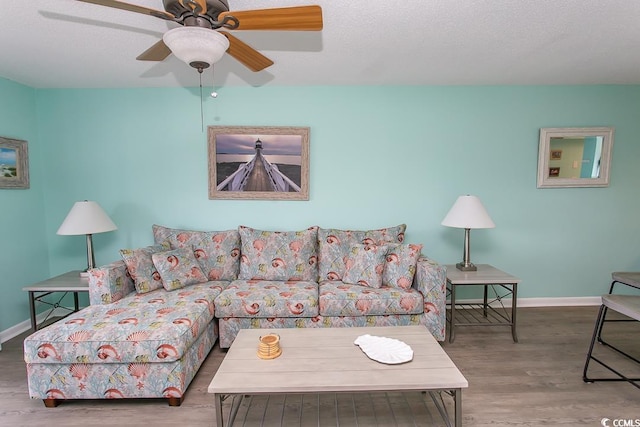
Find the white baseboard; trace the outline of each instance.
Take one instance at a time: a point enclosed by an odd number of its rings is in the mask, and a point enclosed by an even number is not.
[[[0,343],[7,341],[31,329],[31,323],[30,319],[28,319],[3,331],[0,331]],[[74,310],[71,308],[57,307],[53,311],[48,317],[61,317],[69,314],[69,310]],[[36,316],[37,323],[39,324],[47,318],[48,312],[44,312]]]
[[[601,296],[595,296],[593,297],[568,297],[546,298],[527,298],[517,299],[518,307],[545,307],[568,306],[597,306],[601,305]]]
[[[597,306],[601,304],[601,296],[595,297],[567,297],[545,298],[518,298],[518,307],[547,307],[570,306]],[[30,320],[26,320],[10,328],[0,332],[0,343],[4,342],[30,329],[31,325]],[[69,313],[64,309],[56,308],[52,315],[55,316],[63,316]],[[472,300],[460,300],[459,303],[478,303],[482,300],[474,299]],[[502,301],[505,306],[511,306],[511,299],[504,298]],[[42,313],[37,318],[38,323],[42,322],[46,316],[46,313]]]
[[[544,307],[577,306],[599,306],[601,303],[601,296],[595,297],[567,297],[545,298],[518,298],[517,303],[518,308],[533,307]],[[477,304],[482,303],[482,299],[465,299],[461,300],[457,300],[455,304]],[[510,307],[512,303],[512,298],[502,298],[502,304],[506,307]],[[500,302],[494,302],[491,306],[499,306]]]

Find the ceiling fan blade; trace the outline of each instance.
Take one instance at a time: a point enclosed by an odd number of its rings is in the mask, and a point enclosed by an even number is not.
[[[144,14],[163,19],[168,20],[175,21],[176,17],[172,14],[165,11],[153,9],[120,1],[116,0],[76,0],[78,1],[114,8],[120,9],[133,12]]]
[[[280,30],[303,31],[317,31],[323,28],[322,10],[320,6],[314,5],[309,6],[291,7],[256,10],[234,11],[223,12],[218,15],[218,20],[222,21],[225,16],[233,16],[238,20],[239,24],[236,30]]]
[[[234,36],[224,31],[218,31],[222,34],[229,40],[230,44],[227,53],[253,71],[256,72],[260,71],[274,64],[269,58],[268,58],[257,51],[250,46]]]
[[[162,61],[169,56],[172,52],[162,39],[161,39],[144,52],[137,57],[136,60],[147,61]]]

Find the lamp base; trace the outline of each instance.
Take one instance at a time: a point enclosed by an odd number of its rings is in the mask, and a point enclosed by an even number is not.
[[[456,268],[459,270],[464,271],[477,271],[477,267],[472,263],[465,264],[464,262],[461,262],[456,264]]]

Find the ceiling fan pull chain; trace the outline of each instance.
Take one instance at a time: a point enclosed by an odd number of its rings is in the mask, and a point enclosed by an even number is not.
[[[204,124],[203,105],[203,97],[202,78],[202,72],[200,69],[199,76],[199,80],[200,96],[200,100],[201,120],[201,129],[203,133],[204,131]]]

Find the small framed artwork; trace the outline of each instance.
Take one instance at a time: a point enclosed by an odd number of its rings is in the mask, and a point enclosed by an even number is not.
[[[550,160],[561,160],[562,158],[562,150],[560,149],[551,149],[550,152]]]
[[[558,167],[550,167],[549,170],[549,177],[559,177],[560,173],[560,168]]]
[[[29,184],[28,155],[27,141],[13,139],[0,137],[0,189],[29,189]]]
[[[209,126],[208,131],[209,199],[288,200],[309,200],[309,127],[257,127],[235,126]]]

